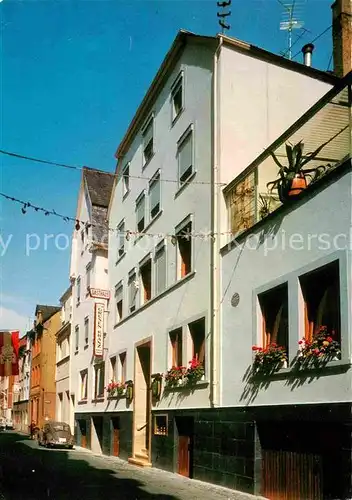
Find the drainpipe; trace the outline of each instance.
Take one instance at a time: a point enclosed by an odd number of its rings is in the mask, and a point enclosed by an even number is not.
[[[220,312],[219,308],[220,302],[220,242],[218,234],[219,232],[219,214],[220,180],[218,152],[218,129],[219,125],[218,100],[218,64],[219,56],[223,43],[223,37],[219,35],[219,43],[214,56],[213,81],[213,94],[212,98],[213,102],[212,129],[213,140],[212,163],[212,182],[211,186],[212,190],[212,207],[211,232],[214,236],[211,240],[211,342],[212,366],[210,398],[212,407],[219,407],[221,403],[220,384],[220,356],[221,352],[220,345],[220,339],[221,335],[220,326]]]

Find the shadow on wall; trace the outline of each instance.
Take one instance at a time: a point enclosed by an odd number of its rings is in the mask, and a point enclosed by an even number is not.
[[[279,380],[285,380],[285,386],[290,388],[291,392],[305,384],[309,384],[321,378],[334,375],[348,371],[350,367],[349,365],[333,364],[329,364],[329,360],[321,361],[318,366],[303,366],[298,362],[298,358],[295,358],[288,369],[276,370],[275,365],[270,371],[263,371],[259,373],[255,372],[252,365],[248,367],[242,379],[245,384],[240,400],[248,404],[253,403],[257,397],[259,392],[267,390],[272,383]]]
[[[1,435],[0,450],[0,498],[6,500],[43,500],[51,499],[60,500],[76,498],[83,498],[87,500],[92,500],[111,497],[113,491],[113,497],[123,500],[133,499],[144,500],[177,500],[177,497],[169,495],[150,493],[144,489],[147,485],[137,480],[120,477],[118,472],[112,470],[95,468],[83,460],[70,457],[66,451],[40,449],[35,446],[34,450],[23,441],[29,438],[10,433]]]

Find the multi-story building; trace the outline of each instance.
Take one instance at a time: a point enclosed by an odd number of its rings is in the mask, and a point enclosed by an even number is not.
[[[71,327],[72,315],[72,286],[70,286],[60,299],[61,307],[61,327],[56,335],[56,420],[68,423],[73,431],[74,425],[74,397],[71,393],[70,360]]]
[[[30,421],[35,423],[40,429],[46,420],[55,419],[56,386],[55,388],[56,356],[56,334],[59,330],[61,326],[61,308],[57,306],[37,305],[35,312],[35,318],[33,329],[28,333],[31,344],[31,371],[30,394]]]
[[[203,37],[182,31],[178,34],[117,150],[117,176],[109,208],[109,227],[114,229],[109,238],[109,275],[111,286],[109,325],[107,380],[123,381],[134,380],[134,400],[121,397],[109,398],[106,407],[104,431],[112,454],[117,448],[122,456],[139,465],[153,465],[199,479],[222,481],[206,469],[221,440],[228,441],[227,413],[219,419],[219,408],[223,405],[222,376],[229,369],[223,363],[220,299],[221,295],[220,254],[221,240],[218,235],[227,220],[227,209],[222,193],[223,186],[243,171],[270,142],[303,113],[338,80],[333,76],[286,59],[227,36]],[[158,379],[175,365],[184,372],[193,358],[201,364],[205,373],[197,383],[167,387],[164,379],[160,395]],[[237,489],[249,489],[244,472],[236,484]],[[215,436],[208,432],[217,419]],[[218,470],[222,468],[219,455]]]
[[[351,245],[352,111],[352,71],[275,141],[224,189],[224,196],[228,206],[228,229],[236,239],[224,237],[224,245],[221,251],[222,286],[221,311],[222,333],[221,409],[215,422],[208,423],[208,433],[217,438],[218,421],[225,421],[220,426],[226,438],[217,450],[207,450],[208,462],[203,465],[208,477],[220,475],[229,486],[240,484],[269,498],[330,499],[352,499],[352,434],[351,429],[352,391]],[[297,199],[292,198],[293,190],[285,198],[277,187],[268,192],[267,184],[278,178],[278,161],[287,168],[290,164],[290,145],[304,143],[303,158],[308,161],[310,152],[318,151],[303,169],[319,169],[309,175],[321,174],[303,190]],[[216,469],[216,463],[221,463],[221,475]]]
[[[107,350],[105,344],[108,292],[108,240],[107,209],[111,193],[114,177],[110,174],[84,168],[78,199],[77,222],[72,241],[71,269],[70,276],[72,285],[72,332],[70,346],[70,365],[71,391],[74,400],[75,430],[77,444],[90,447],[95,451],[102,452],[102,415],[105,409],[104,393],[105,381],[105,363]]]
[[[8,376],[0,376],[0,418],[5,421],[7,426],[11,426],[12,428],[13,422],[13,398],[14,380],[15,376],[12,375]]]
[[[13,415],[13,422],[15,429],[24,432],[29,432],[29,403],[30,383],[31,361],[30,339],[26,333],[19,341],[19,375],[16,375],[14,379]]]

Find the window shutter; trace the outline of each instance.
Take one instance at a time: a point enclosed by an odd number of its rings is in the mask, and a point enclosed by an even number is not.
[[[123,287],[122,286],[118,287],[115,291],[115,297],[116,303],[118,303],[122,300],[123,296]]]
[[[141,221],[145,216],[145,196],[143,195],[137,204],[136,208],[137,214],[137,224],[141,222]]]
[[[153,119],[151,119],[148,125],[145,129],[143,133],[144,141],[144,148],[146,147],[153,138]]]
[[[189,134],[189,135],[181,145],[180,144],[179,151],[179,177],[181,178],[186,171],[192,166],[192,134]]]
[[[150,210],[153,214],[154,209],[160,204],[160,180],[159,175],[152,183],[150,186]]]
[[[166,255],[165,246],[164,246],[159,250],[158,251],[156,257],[156,272],[157,270],[156,283],[157,293],[161,293],[166,287]]]

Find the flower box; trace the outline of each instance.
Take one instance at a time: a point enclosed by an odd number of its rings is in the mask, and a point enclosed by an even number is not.
[[[276,344],[277,343],[271,343],[264,348],[254,345],[251,350],[255,353],[253,363],[253,372],[258,375],[259,373],[269,375],[276,372],[282,368],[287,368],[287,356],[285,348]]]
[[[123,383],[113,381],[112,380],[106,388],[108,395],[109,398],[114,397],[121,397],[125,395],[126,393],[126,385]]]
[[[169,370],[165,373],[164,377],[165,381],[165,387],[168,388],[176,387],[184,384],[184,378],[187,370],[186,367],[182,366],[174,366]]]
[[[189,363],[189,367],[185,375],[186,379],[186,383],[189,385],[194,385],[202,380],[204,380],[205,372],[203,365],[197,358],[193,358]]]
[[[312,340],[304,338],[299,341],[299,349],[297,359],[299,363],[307,365],[307,364],[320,365],[332,360],[339,360],[341,357],[341,350],[340,343],[335,338],[335,333],[333,330],[330,334],[326,326],[322,326],[314,336]]]

